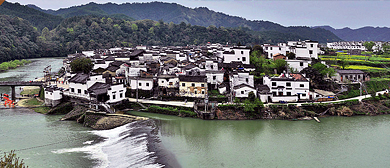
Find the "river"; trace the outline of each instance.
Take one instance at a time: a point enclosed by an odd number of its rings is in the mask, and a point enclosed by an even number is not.
[[[351,117],[336,117],[320,118],[321,124],[314,121],[292,121],[272,120],[222,121],[212,120],[212,121],[140,112],[130,112],[131,114],[153,118],[147,122],[136,122],[110,130],[100,131],[94,131],[72,121],[59,121],[60,115],[48,116],[35,113],[30,110],[18,108],[12,109],[0,108],[0,148],[1,152],[16,150],[17,156],[23,158],[29,167],[157,167],[177,165],[173,164],[165,164],[169,160],[176,162],[182,167],[317,167],[389,167],[390,145],[390,115]],[[20,80],[31,80],[44,74],[42,72],[47,60],[60,64],[60,60],[54,59],[38,59],[30,65],[0,74],[0,80],[16,79]],[[3,92],[9,92],[9,88],[1,88]],[[37,63],[42,65],[33,68]]]

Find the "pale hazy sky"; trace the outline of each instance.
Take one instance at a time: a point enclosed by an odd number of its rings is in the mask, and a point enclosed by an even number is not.
[[[385,27],[390,27],[390,0],[302,0],[217,0],[170,0],[161,2],[174,2],[190,8],[201,7],[206,7],[214,11],[223,13],[234,16],[239,16],[251,20],[262,20],[274,22],[286,26],[312,26],[329,25],[335,28],[342,28],[346,27],[355,28],[359,28],[364,26]],[[23,5],[30,4],[34,4],[44,9],[51,9],[56,10],[60,8],[64,8],[94,2],[101,4],[110,2],[120,4],[122,3],[145,2],[157,1],[155,0],[140,0],[136,1],[130,0],[5,0],[9,2],[17,2]]]

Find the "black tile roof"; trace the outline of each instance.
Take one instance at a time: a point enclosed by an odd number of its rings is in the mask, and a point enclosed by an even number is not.
[[[89,75],[88,74],[78,73],[70,79],[69,82],[78,83],[86,84],[87,80],[89,79]]]
[[[190,76],[180,75],[179,78],[180,81],[189,82],[206,82],[206,76]]]

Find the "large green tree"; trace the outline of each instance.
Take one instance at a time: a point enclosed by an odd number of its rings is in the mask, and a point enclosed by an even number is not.
[[[92,71],[93,65],[92,61],[88,58],[77,58],[75,59],[70,63],[71,71],[74,72],[79,73],[81,72],[86,74],[90,73],[91,69]]]
[[[364,42],[363,44],[366,48],[368,51],[373,51],[373,46],[375,46],[375,43],[371,41],[367,42]]]

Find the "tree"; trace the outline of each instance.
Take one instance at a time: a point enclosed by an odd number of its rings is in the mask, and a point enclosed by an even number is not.
[[[287,62],[283,59],[278,59],[274,61],[275,68],[277,69],[277,73],[279,74],[283,72],[285,69],[286,71]]]
[[[295,59],[296,58],[296,54],[292,52],[290,52],[285,55],[289,58],[287,59]]]
[[[347,68],[349,65],[349,63],[347,62],[345,57],[344,57],[342,58],[340,59],[342,60],[337,61],[337,64],[341,66],[343,70],[344,69]]]
[[[388,44],[384,43],[382,46],[382,47],[384,54],[390,54],[390,44]]]
[[[335,72],[333,68],[329,68],[325,65],[319,62],[315,63],[313,66],[312,64],[313,69],[315,69],[323,76],[321,77],[328,76],[334,76]]]
[[[70,65],[72,72],[79,72],[79,73],[81,72],[87,74],[89,74],[93,67],[93,65],[92,61],[88,58],[77,58],[73,60],[70,64]]]
[[[366,48],[368,51],[374,51],[372,49],[374,45],[375,47],[375,43],[371,41],[369,42],[364,42],[363,44]]]
[[[16,157],[16,153],[15,155],[14,151],[9,152],[11,153],[4,153],[4,156],[0,157],[0,167],[3,168],[25,168],[29,166],[25,166],[25,162],[24,164],[23,159],[21,161],[19,157]]]

